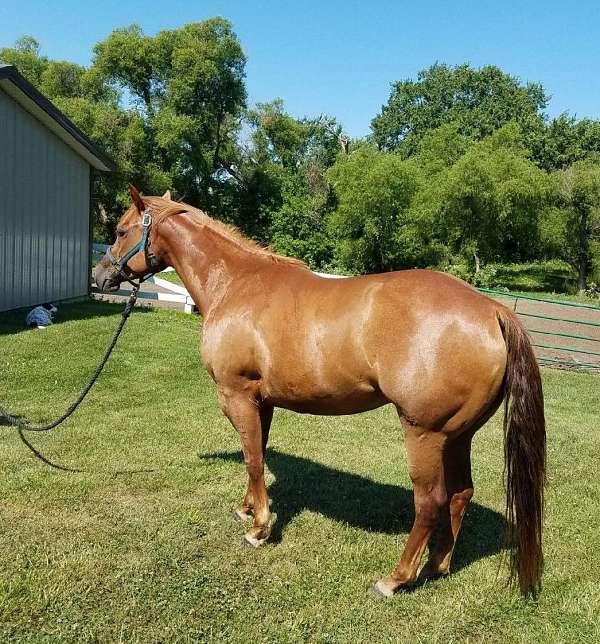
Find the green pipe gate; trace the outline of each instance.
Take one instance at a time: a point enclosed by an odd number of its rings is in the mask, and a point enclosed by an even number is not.
[[[523,321],[531,336],[538,360],[540,364],[562,368],[583,370],[600,374],[600,306],[570,301],[544,298],[527,294],[480,287],[478,290],[499,300],[512,309]]]

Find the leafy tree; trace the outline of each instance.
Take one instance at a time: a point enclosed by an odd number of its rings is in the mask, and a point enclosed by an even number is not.
[[[415,151],[414,159],[423,169],[428,177],[432,177],[441,171],[450,167],[461,158],[473,143],[471,139],[461,134],[456,123],[449,123],[428,131],[424,134]]]
[[[528,152],[522,144],[519,129],[513,124],[509,124],[489,137],[472,145],[454,164],[445,168],[425,184],[425,188],[419,196],[423,208],[430,211],[434,220],[434,237],[447,246],[450,253],[464,257],[471,261],[476,274],[482,262],[498,260],[515,261],[535,257],[539,250],[538,237],[538,221],[540,213],[550,200],[551,188],[547,175],[528,159]]]
[[[41,75],[39,86],[40,91],[53,99],[62,98],[85,98],[96,103],[108,104],[116,108],[119,103],[119,93],[105,82],[104,78],[94,69],[88,69],[80,65],[64,61],[48,61]]]
[[[105,40],[98,43],[94,48],[95,57],[94,66],[100,74],[122,88],[126,88],[134,99],[145,108],[147,114],[154,114],[156,98],[164,91],[163,82],[159,75],[160,54],[169,55],[167,51],[160,52],[157,42],[154,38],[144,35],[139,25],[132,25],[114,30]]]
[[[276,99],[269,103],[258,103],[254,109],[247,112],[246,118],[249,124],[253,128],[251,136],[253,156],[257,163],[263,164],[267,163],[279,165],[284,168],[295,168],[302,160],[302,156],[309,136],[310,124],[294,118],[286,113],[281,99]]]
[[[247,112],[246,119],[252,128],[252,153],[257,162],[277,164],[285,168],[296,168],[309,163],[319,163],[325,166],[332,165],[340,148],[338,140],[341,133],[341,128],[334,119],[323,116],[313,119],[297,119],[286,113],[281,99],[276,99],[268,103],[259,103],[254,109]]]
[[[199,23],[188,24],[180,29],[160,31],[155,37],[145,36],[138,25],[116,30],[95,47],[94,67],[117,87],[128,91],[140,108],[144,118],[147,135],[148,159],[162,172],[168,175],[179,196],[194,204],[217,214],[221,205],[221,192],[227,188],[228,166],[236,157],[236,141],[241,113],[245,105],[246,95],[244,83],[245,57],[229,22],[219,17]]]
[[[268,231],[271,246],[279,252],[301,258],[313,268],[321,268],[329,266],[332,258],[333,246],[326,228],[326,214],[330,205],[330,194],[321,174],[318,187],[310,183],[305,173],[296,173],[286,172],[281,178],[281,205],[270,213],[271,222]]]
[[[591,157],[600,155],[600,121],[589,119],[578,120],[573,116],[564,113],[552,120],[532,142],[532,148],[534,156],[540,166],[549,171],[565,169],[576,161]]]
[[[553,176],[558,194],[558,199],[554,206],[545,211],[541,224],[542,236],[547,248],[554,254],[567,262],[577,274],[578,291],[582,293],[587,289],[589,277],[600,257],[600,164],[588,160],[576,161],[567,169],[556,172]]]
[[[231,191],[228,167],[238,156],[236,141],[245,100],[244,73],[245,57],[228,21],[216,18],[205,22],[186,25],[180,29],[163,31],[153,37],[145,36],[137,25],[117,30],[95,47],[95,58],[90,68],[63,61],[53,61],[40,54],[39,43],[29,36],[16,41],[15,47],[0,49],[0,60],[17,66],[21,73],[51,99],[117,163],[118,173],[100,177],[97,188],[97,223],[106,236],[112,236],[114,223],[126,200],[126,186],[133,181],[146,193],[161,194],[167,188],[175,188],[177,196],[212,212],[219,212]],[[123,90],[127,94],[128,104],[122,101]]]
[[[84,93],[82,85],[82,79],[86,71],[84,67],[76,64],[63,61],[48,61],[45,66],[40,78],[39,89],[44,95],[53,97],[54,100],[59,97],[72,98],[81,97]]]
[[[437,64],[419,73],[418,78],[395,83],[389,100],[373,121],[371,142],[345,140],[335,118],[295,118],[286,112],[280,98],[246,111],[245,56],[228,20],[216,18],[147,36],[137,25],[115,30],[94,48],[94,63],[89,67],[43,57],[37,40],[26,35],[11,48],[0,49],[0,61],[13,64],[117,162],[118,172],[101,176],[96,187],[96,226],[98,237],[112,237],[114,224],[129,199],[126,187],[131,181],[148,193],[160,194],[169,188],[179,197],[241,227],[245,232],[282,252],[305,259],[312,267],[354,272],[384,271],[415,266],[446,266],[467,263],[471,278],[485,262],[529,259],[547,254],[565,258],[577,273],[580,291],[585,288],[596,260],[600,265],[600,121],[578,120],[566,114],[547,122],[543,113],[548,98],[540,84],[526,84],[492,66],[480,68]]]
[[[476,70],[466,63],[455,67],[437,63],[419,72],[416,81],[409,79],[393,83],[390,97],[379,114],[372,121],[373,139],[382,150],[399,150],[405,157],[413,154],[423,136],[429,131],[447,123],[455,123],[460,133],[474,139],[482,139],[510,121],[517,122],[525,133],[543,128],[543,118],[541,112],[546,106],[548,98],[541,85],[533,83],[522,85],[518,79],[503,72],[495,66],[486,66]]]
[[[19,71],[29,82],[38,87],[40,86],[42,74],[47,65],[48,61],[46,57],[40,56],[40,49],[39,42],[34,38],[30,36],[23,36],[16,41],[13,47],[8,47],[0,48],[0,62],[7,64],[14,65]]]
[[[420,235],[413,218],[409,216],[412,200],[419,187],[421,176],[419,168],[415,163],[403,160],[399,155],[381,152],[366,143],[347,156],[340,157],[337,162],[327,173],[337,198],[337,207],[328,219],[329,231],[336,243],[335,254],[339,269],[360,273],[367,272],[387,271],[411,265],[417,255],[425,250],[419,239]],[[403,251],[412,250],[408,256]]]
[[[334,162],[340,148],[338,139],[342,130],[335,120],[324,116],[312,119],[297,119],[286,113],[282,101],[277,99],[269,103],[261,103],[247,113],[247,122],[250,128],[247,146],[241,146],[239,164],[230,170],[237,176],[237,211],[233,219],[246,232],[271,244],[276,250],[302,258],[315,268],[329,264],[332,250],[325,224],[326,213],[331,208],[331,193],[325,177],[325,170]]]

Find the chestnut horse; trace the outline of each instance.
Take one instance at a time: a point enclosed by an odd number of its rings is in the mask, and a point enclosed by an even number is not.
[[[386,597],[417,579],[447,575],[463,517],[473,494],[470,457],[472,437],[505,400],[504,422],[508,541],[511,551],[511,578],[517,575],[522,593],[538,592],[542,565],[541,537],[545,470],[545,424],[540,373],[525,329],[510,310],[454,277],[428,270],[410,270],[335,280],[316,276],[302,262],[274,254],[191,206],[171,201],[169,195],[143,198],[132,188],[133,203],[118,223],[118,238],[96,269],[96,282],[104,290],[115,290],[126,276],[134,278],[171,266],[177,271],[203,317],[202,360],[217,386],[219,405],[240,435],[248,477],[247,491],[235,514],[240,520],[254,519],[244,538],[255,548],[269,538],[272,518],[264,478],[264,460],[274,406],[302,413],[338,415],[363,412],[390,403],[396,407],[404,431],[410,476],[414,487],[415,519],[402,555],[392,573],[376,582],[373,592]],[[425,565],[419,570],[422,555],[439,521],[441,534]]]

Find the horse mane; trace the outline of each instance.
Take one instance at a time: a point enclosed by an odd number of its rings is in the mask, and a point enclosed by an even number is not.
[[[212,218],[203,211],[183,202],[175,202],[159,197],[143,197],[144,202],[159,210],[161,219],[174,214],[185,213],[192,219],[208,227],[214,232],[230,242],[246,251],[277,263],[284,263],[308,269],[307,265],[300,259],[281,255],[256,241],[245,236],[237,227]]]

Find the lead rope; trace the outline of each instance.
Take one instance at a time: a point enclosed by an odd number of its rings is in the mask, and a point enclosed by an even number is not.
[[[91,378],[77,398],[58,419],[46,425],[38,426],[29,425],[7,412],[4,408],[0,406],[0,421],[17,428],[21,440],[35,456],[50,466],[63,471],[80,472],[84,471],[63,466],[50,461],[33,446],[25,436],[23,432],[45,432],[50,431],[62,423],[72,415],[87,395],[102,371],[114,348],[126,322],[132,311],[137,298],[139,285],[135,285],[123,311],[121,319],[110,343],[106,350],[102,359]]]

